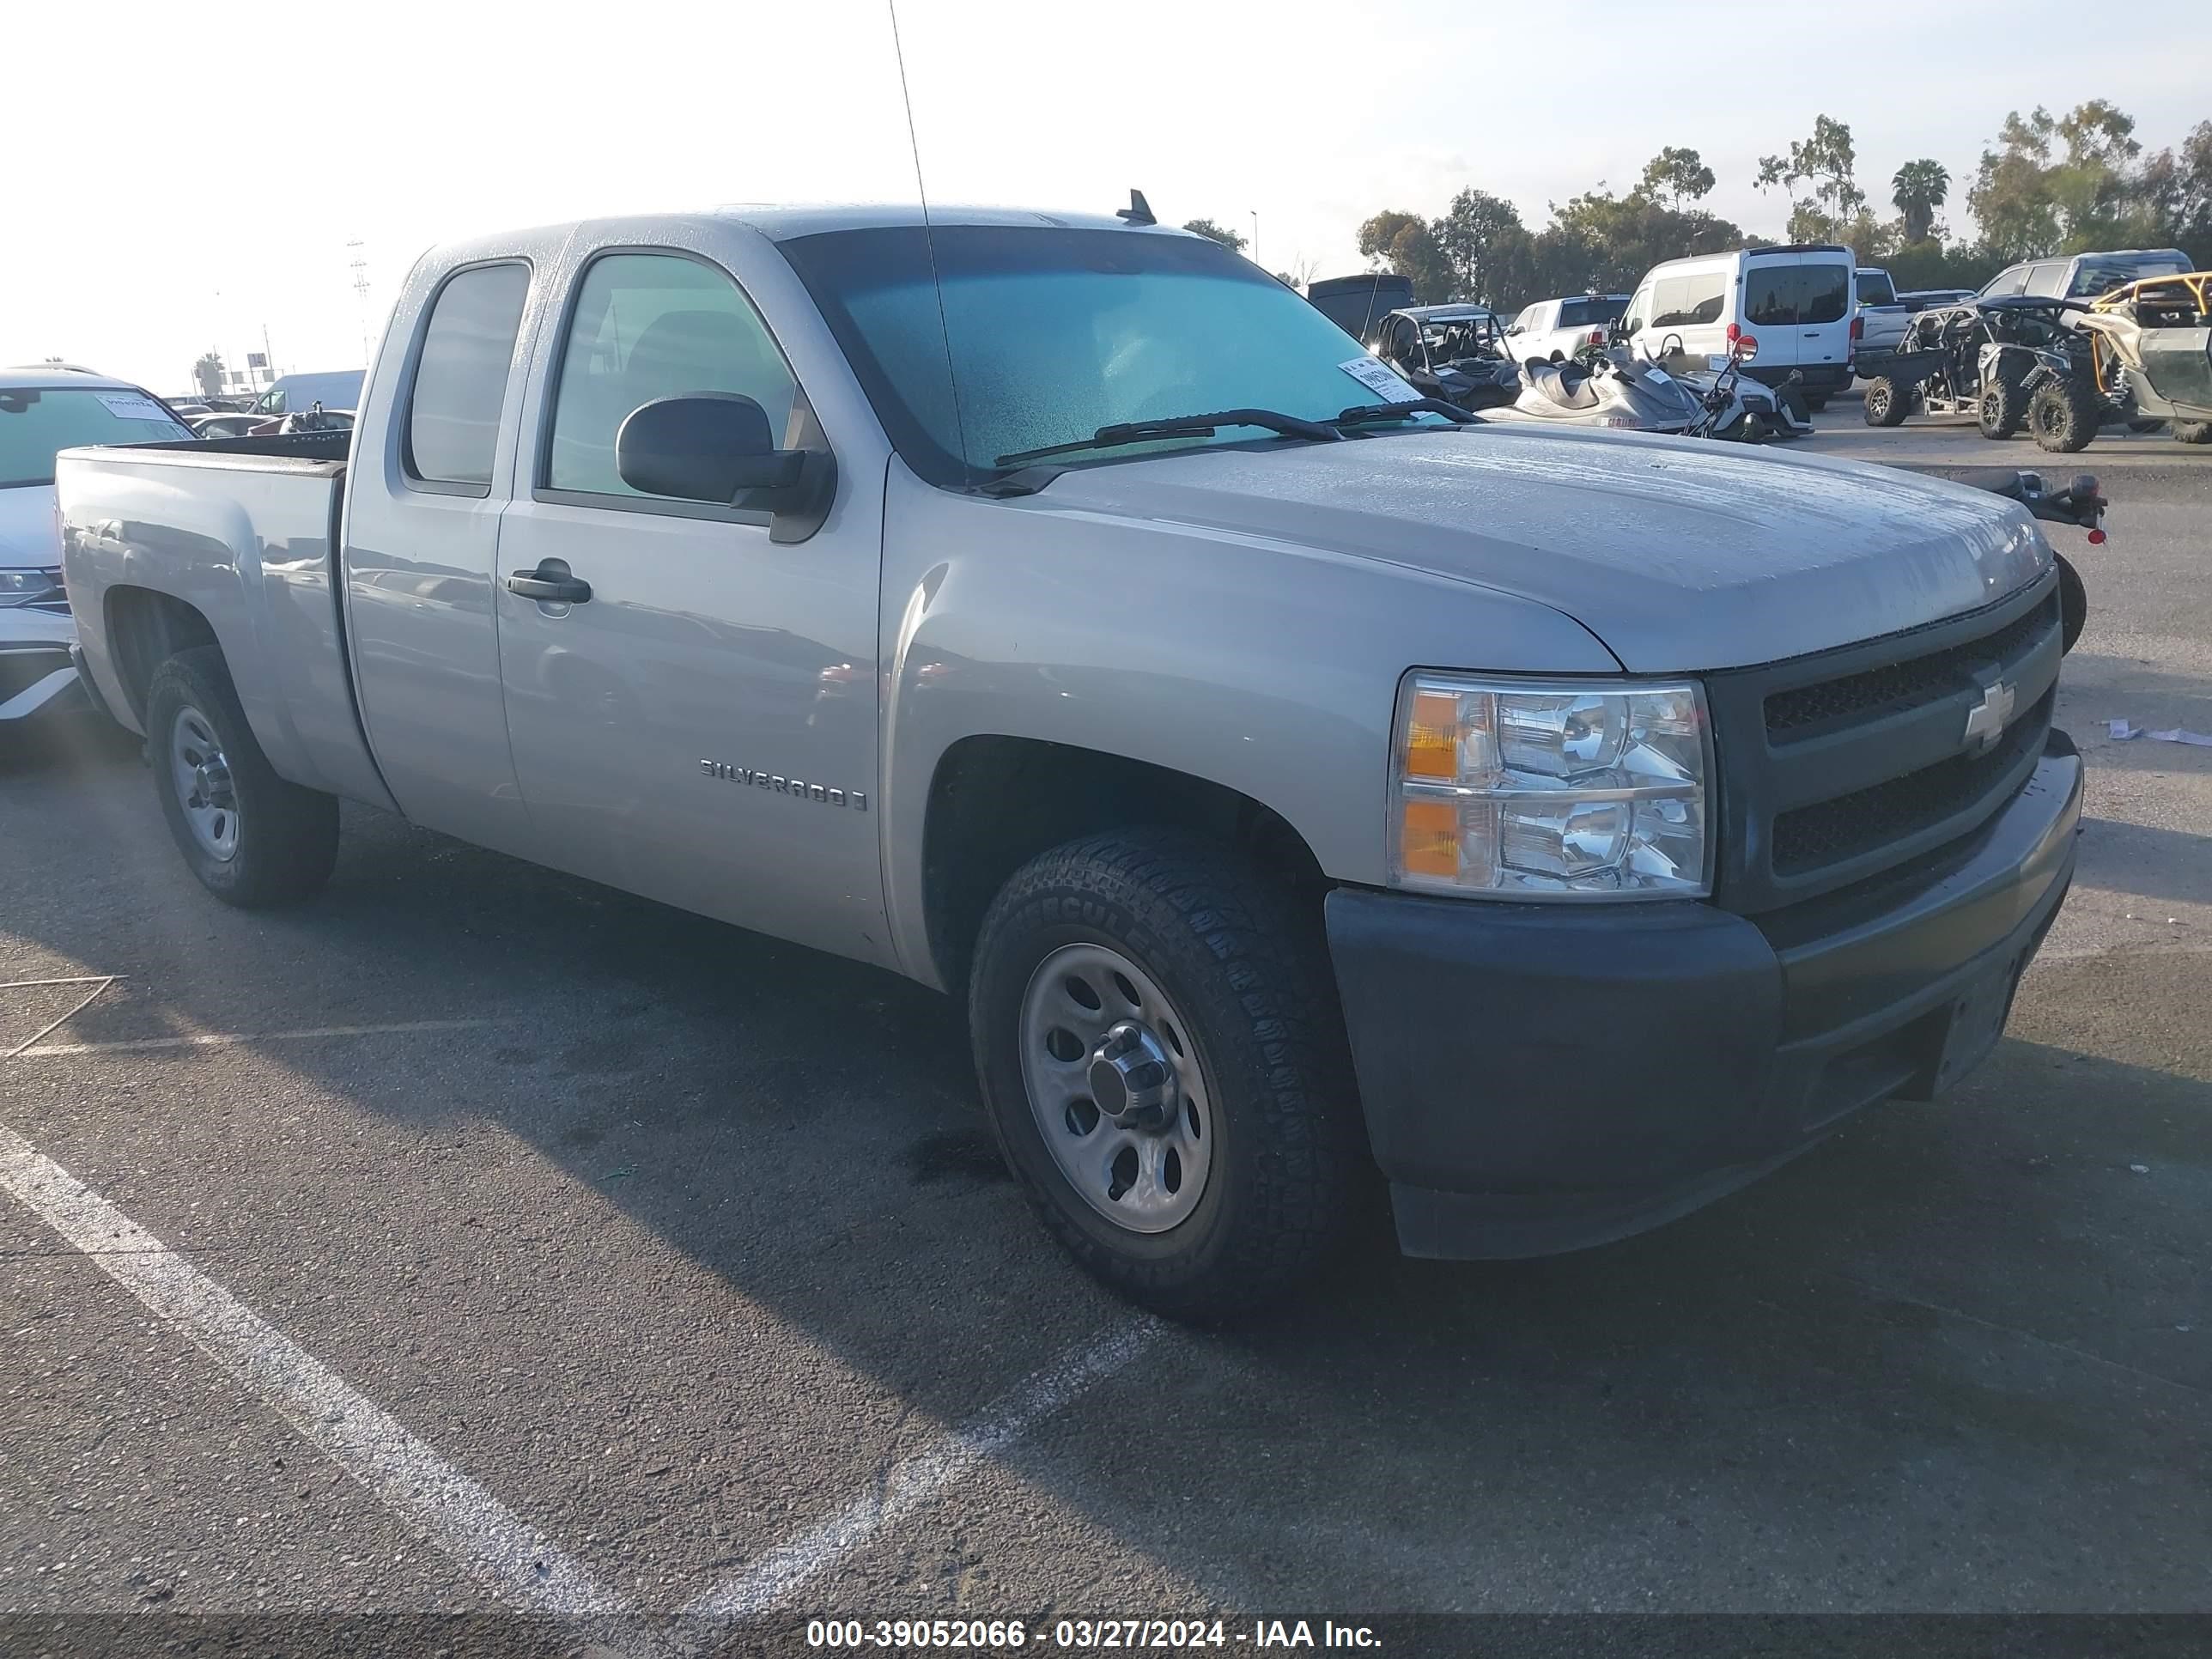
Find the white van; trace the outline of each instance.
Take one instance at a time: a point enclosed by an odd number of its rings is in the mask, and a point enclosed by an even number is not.
[[[1682,349],[1694,356],[1724,353],[1741,335],[1755,337],[1758,349],[1749,374],[1771,385],[1798,371],[1808,407],[1820,410],[1831,394],[1851,384],[1851,360],[1858,331],[1854,295],[1856,258],[1850,248],[1838,245],[1798,245],[1753,248],[1666,262],[1651,269],[1640,282],[1617,332],[1639,357],[1657,358],[1670,337],[1679,337]]]

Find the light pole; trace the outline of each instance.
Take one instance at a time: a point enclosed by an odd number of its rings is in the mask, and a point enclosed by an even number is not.
[[[1252,258],[1255,264],[1259,263],[1259,217],[1256,210],[1248,210],[1253,223],[1252,246]]]

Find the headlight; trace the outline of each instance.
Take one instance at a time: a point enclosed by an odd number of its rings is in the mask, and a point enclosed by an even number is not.
[[[1711,890],[1711,842],[1706,825],[1711,775],[1710,730],[1702,690],[1697,684],[1492,680],[1417,672],[1403,682],[1397,714],[1391,795],[1392,883],[1402,888],[1525,899],[1705,896]]]
[[[58,600],[62,596],[60,573],[58,569],[35,568],[0,568],[0,609],[22,605],[39,601]]]

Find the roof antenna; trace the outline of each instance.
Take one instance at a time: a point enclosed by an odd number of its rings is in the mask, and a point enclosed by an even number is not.
[[[945,348],[948,385],[961,450],[960,459],[963,472],[972,476],[975,469],[967,453],[965,428],[954,364],[942,279],[935,258],[933,234],[896,12],[896,0],[885,0],[914,163],[927,252],[937,300],[941,336]]]
[[[1133,188],[1130,191],[1130,207],[1117,210],[1115,216],[1133,226],[1152,226],[1158,222],[1143,192],[1139,190]]]

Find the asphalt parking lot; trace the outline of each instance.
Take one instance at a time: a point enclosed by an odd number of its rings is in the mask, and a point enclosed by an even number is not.
[[[2106,547],[2053,531],[2085,571],[2093,611],[2059,705],[2091,768],[2079,878],[1994,1060],[1948,1100],[1881,1106],[1764,1183],[1654,1235],[1553,1261],[1468,1267],[1361,1254],[1311,1307],[1250,1330],[1201,1334],[1157,1325],[1103,1294],[1054,1251],[996,1164],[951,1006],[904,983],[356,812],[329,892],[284,915],[240,915],[200,893],[179,864],[133,748],[84,726],[0,753],[0,1608],[20,1640],[40,1616],[531,1611],[611,1615],[616,1652],[825,1616],[1022,1619],[1473,1613],[2212,1613],[2212,749],[2106,736],[2106,720],[2212,732],[2212,451],[2132,438],[2063,459],[1933,422],[1875,433],[1839,401],[1810,448],[1939,468],[2007,464],[2099,471],[2115,502]]]

